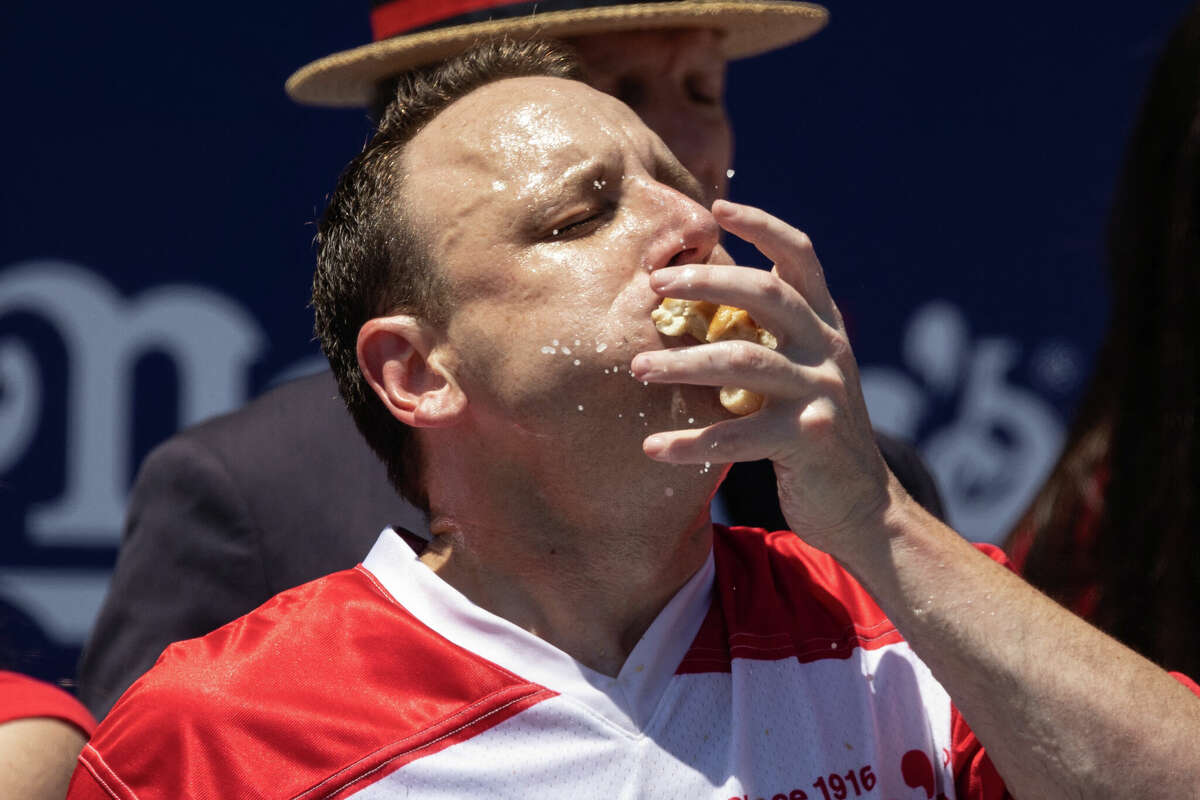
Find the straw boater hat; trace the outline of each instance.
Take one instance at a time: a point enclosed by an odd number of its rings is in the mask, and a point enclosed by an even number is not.
[[[651,2],[607,0],[538,0],[534,2],[507,2],[503,0],[372,0],[371,21],[374,42],[316,60],[295,72],[286,83],[287,94],[298,103],[323,106],[362,106],[371,103],[377,83],[393,75],[452,56],[482,39],[498,36],[560,38],[630,30],[699,27],[722,30],[721,48],[725,57],[732,60],[760,54],[807,38],[825,26],[829,13],[819,5],[788,0],[670,0]]]

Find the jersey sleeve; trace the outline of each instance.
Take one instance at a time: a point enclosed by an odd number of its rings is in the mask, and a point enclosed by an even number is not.
[[[90,736],[96,727],[95,719],[80,702],[66,692],[54,686],[17,673],[0,671],[0,723],[18,719],[41,717],[55,718],[72,724],[86,736]]]

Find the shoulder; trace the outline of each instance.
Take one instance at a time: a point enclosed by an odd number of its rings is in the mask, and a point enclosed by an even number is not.
[[[831,607],[843,607],[858,620],[872,624],[887,619],[883,611],[855,578],[831,556],[809,545],[789,530],[769,532],[752,528],[731,527],[718,529],[714,544],[714,557],[717,562],[718,576],[724,574],[727,581],[742,582],[750,586],[768,585],[775,591],[798,600],[817,597]],[[986,543],[975,543],[974,547],[1001,565],[1010,566],[1001,548]]]
[[[140,469],[130,500],[129,523],[133,528],[144,519],[157,530],[172,519],[174,528],[207,525],[220,537],[241,530],[252,536],[275,589],[290,587],[325,573],[353,565],[387,523],[419,531],[426,527],[422,514],[399,496],[388,479],[386,469],[361,437],[339,397],[333,377],[325,371],[274,388],[237,411],[208,420],[177,433],[150,453]],[[301,538],[311,545],[300,553],[292,545]]]
[[[357,437],[354,425],[339,396],[336,383],[328,371],[299,378],[271,389],[236,410],[214,417],[182,430],[167,442],[178,446],[205,447],[218,450],[238,452],[270,445],[284,430],[287,439],[308,438],[321,438],[328,433],[339,439],[348,434],[353,442]]]
[[[363,460],[369,462],[373,457],[362,442],[338,395],[332,376],[328,373],[320,373],[292,381],[267,392],[242,407],[183,429],[154,448],[148,455],[139,472],[137,484],[150,483],[160,485],[177,474],[193,477],[222,476],[227,480],[297,456],[312,455],[327,451],[363,451]]]
[[[170,788],[186,785],[198,795],[225,796],[270,787],[271,795],[296,796],[333,780],[331,791],[374,770],[385,773],[446,740],[451,734],[518,712],[546,692],[435,635],[392,599],[363,568],[342,571],[282,593],[253,612],[201,638],[171,645],[153,668],[118,701],[80,758],[98,780],[124,783],[145,797],[170,796]]]
[[[724,573],[726,582],[743,583],[757,592],[759,587],[767,587],[781,597],[797,603],[823,602],[831,607],[844,608],[854,613],[856,619],[872,623],[884,618],[883,613],[865,589],[831,556],[810,546],[790,531],[767,532],[759,529],[734,527],[720,530],[715,540],[714,557],[717,561],[718,576]]]
[[[774,660],[795,658],[802,662],[849,658],[856,649],[875,649],[904,641],[894,626],[862,586],[831,557],[809,546],[789,531],[767,532],[759,529],[718,527],[714,541],[715,603],[697,641],[703,648],[693,648],[693,655],[705,649],[713,656],[713,663],[690,665],[684,667],[724,669],[733,659]]]

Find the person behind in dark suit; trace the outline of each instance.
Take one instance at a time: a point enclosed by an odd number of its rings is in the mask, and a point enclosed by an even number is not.
[[[120,553],[109,592],[79,666],[79,695],[97,717],[103,717],[115,701],[171,642],[199,636],[255,608],[280,591],[357,562],[385,523],[428,535],[423,515],[392,492],[385,470],[356,433],[328,372],[297,380],[264,395],[241,410],[183,431],[155,449],[142,465],[132,491]],[[459,15],[430,0],[375,2],[370,16],[376,42],[312,62],[290,77],[286,90],[297,102],[327,106],[378,105],[378,97],[388,97],[395,75],[459,52],[480,37],[537,35],[567,40],[581,56],[591,84],[625,101],[654,129],[699,181],[708,201],[726,194],[733,138],[722,100],[726,62],[785,46],[817,32],[827,21],[824,8],[803,3],[771,4],[754,0],[688,0],[665,4],[494,2],[483,10]],[[759,462],[733,471],[723,495],[731,521],[771,528],[783,527],[769,465]],[[909,446],[878,436],[886,460],[912,495],[936,513],[941,508],[931,478]]]

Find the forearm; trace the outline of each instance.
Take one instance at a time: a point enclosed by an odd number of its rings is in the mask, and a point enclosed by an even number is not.
[[[929,515],[893,486],[891,505],[877,519],[878,530],[856,540],[862,544],[842,559],[877,600],[948,692],[989,753],[1014,796],[1022,798],[1191,797],[1200,781],[1200,700],[1162,670],[1058,606]]]

